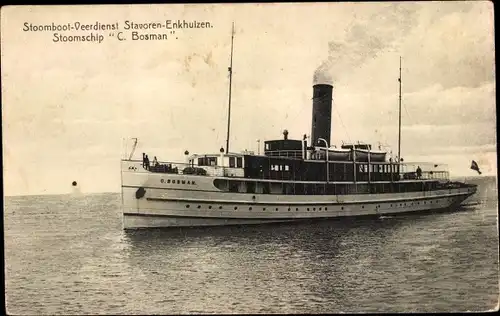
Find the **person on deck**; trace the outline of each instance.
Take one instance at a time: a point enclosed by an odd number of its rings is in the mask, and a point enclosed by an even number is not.
[[[422,173],[422,171],[419,165],[416,170],[417,179],[421,179]]]
[[[145,169],[148,170],[149,170],[150,163],[149,160],[148,155],[145,155]]]
[[[155,167],[159,165],[157,164],[159,164],[156,156],[154,156],[153,164]]]

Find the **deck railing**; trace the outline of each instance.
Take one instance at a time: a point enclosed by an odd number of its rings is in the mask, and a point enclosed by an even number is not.
[[[188,174],[225,177],[244,177],[244,168],[234,168],[223,166],[199,166],[187,163],[165,162],[158,162],[155,166],[151,161],[148,167],[143,165],[144,169],[154,173],[179,174]],[[417,164],[413,163],[400,163],[399,173],[397,168],[398,164],[393,163],[392,168],[395,181],[400,180],[404,181],[407,180],[449,180],[449,173],[444,165],[424,163]],[[370,177],[371,181],[375,180],[374,171],[370,171],[371,176]],[[344,164],[352,166],[352,162],[345,162]],[[420,167],[421,172],[417,172],[418,167]],[[358,181],[367,181],[364,179],[362,180],[358,178]],[[331,167],[334,162],[330,162]],[[366,177],[367,179],[367,173],[365,172]],[[136,160],[135,160],[135,162],[141,162]],[[360,165],[364,163],[359,163]]]
[[[421,175],[419,177],[417,173],[418,172],[406,172],[400,173],[400,179],[403,180],[449,180],[449,172],[445,171],[422,171]]]
[[[301,150],[278,150],[274,151],[269,150],[265,151],[265,155],[271,157],[278,157],[297,158],[302,158],[303,156],[303,154]]]

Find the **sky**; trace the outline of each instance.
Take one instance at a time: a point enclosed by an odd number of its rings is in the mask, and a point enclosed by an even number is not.
[[[64,194],[74,190],[70,183],[77,181],[80,192],[118,192],[120,188],[120,160],[129,154],[132,136],[139,139],[135,157],[139,159],[143,151],[164,161],[184,161],[184,153],[216,153],[226,143],[231,27],[235,22],[232,92],[230,151],[257,150],[257,140],[281,139],[283,129],[289,130],[289,138],[298,139],[311,133],[312,85],[319,82],[333,83],[332,146],[345,141],[365,141],[397,154],[399,58],[402,57],[402,123],[401,152],[405,161],[429,161],[447,164],[452,177],[477,176],[470,166],[472,159],[478,163],[484,175],[496,175],[496,122],[493,6],[491,2],[472,1],[468,2],[400,2],[268,4],[45,6],[1,7],[3,181],[5,195]],[[107,31],[67,31],[65,35],[103,34],[107,37],[100,43],[88,42],[54,43],[53,32],[23,32],[24,22],[36,25],[77,23],[118,23],[126,41],[119,41]],[[202,29],[178,29],[165,41],[132,41],[131,30],[124,30],[124,21],[161,22],[166,20],[209,21],[213,27]],[[140,30],[144,33],[164,33],[168,30]]]

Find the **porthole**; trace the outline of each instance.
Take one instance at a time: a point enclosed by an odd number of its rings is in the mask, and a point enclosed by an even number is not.
[[[310,211],[309,207],[308,209],[307,207],[307,211]]]
[[[191,205],[186,205],[186,208],[189,208],[190,206]]]
[[[327,209],[327,207],[325,207],[325,212]]]
[[[288,211],[291,211],[291,208],[288,208]]]
[[[364,210],[364,205],[362,207]]]
[[[222,206],[219,206],[219,209],[222,209]]]
[[[171,180],[169,179],[167,179],[167,183],[171,183]]]
[[[264,206],[263,210],[265,211],[266,209]]]
[[[235,205],[234,210],[237,210],[237,207]]]
[[[320,207],[319,210],[320,211],[323,209]]]
[[[313,211],[317,210],[315,209],[317,208],[313,208]]]
[[[201,208],[200,204],[199,206],[198,204],[198,209]]]
[[[249,207],[249,210],[252,210],[252,207]]]
[[[296,212],[297,211],[300,209],[296,208]]]
[[[212,206],[209,206],[209,209],[212,209]]]
[[[278,208],[274,209],[277,211],[278,211]]]

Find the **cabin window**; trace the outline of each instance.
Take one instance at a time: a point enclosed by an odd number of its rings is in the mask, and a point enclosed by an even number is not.
[[[216,166],[217,164],[217,157],[200,157],[202,158],[198,158],[198,166]]]
[[[322,184],[317,184],[315,190],[316,188],[316,194],[321,195],[325,194],[325,186]]]
[[[246,185],[247,193],[255,193],[255,186],[256,188],[255,182],[247,182]]]
[[[216,166],[217,164],[217,157],[209,157],[208,159],[210,167],[211,166]]]
[[[374,165],[373,164],[374,172],[378,172],[379,170],[379,165]]]
[[[236,192],[240,191],[238,190],[239,186],[239,182],[237,181],[229,181],[229,192]]]
[[[265,183],[261,183],[262,187],[262,193],[265,194],[270,194],[270,184],[267,182],[263,182]],[[265,208],[264,209],[265,211]]]
[[[234,168],[235,166],[235,157],[229,157],[229,166],[230,168]]]
[[[242,157],[237,157],[237,168],[242,168],[243,166],[243,164]]]
[[[285,170],[285,171],[289,171],[289,166],[287,165],[284,166]]]
[[[269,150],[269,145],[267,142],[265,145],[265,149],[268,150]]]

